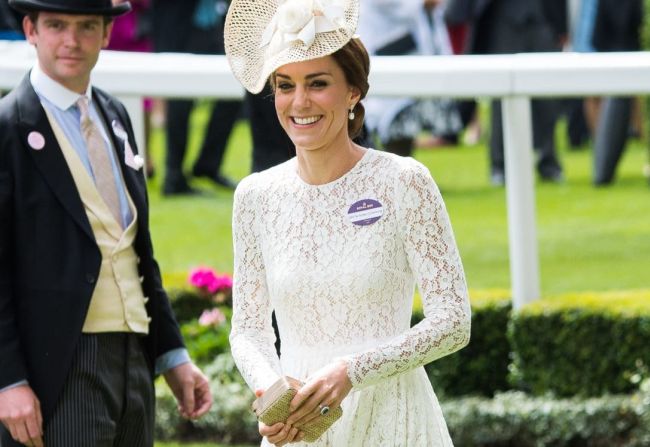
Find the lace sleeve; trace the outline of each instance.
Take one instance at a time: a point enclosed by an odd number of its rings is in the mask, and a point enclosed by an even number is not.
[[[384,344],[367,351],[346,358],[350,380],[356,388],[361,388],[420,366],[458,350],[468,343],[470,334],[470,309],[465,276],[445,206],[439,191],[425,166],[415,162],[398,176],[396,188],[396,206],[398,222],[398,231],[421,294],[425,318],[418,324]]]
[[[253,175],[242,181],[235,193],[233,212],[233,224],[234,270],[232,330],[230,336],[231,352],[244,379],[253,391],[268,388],[280,375],[281,369],[274,345],[275,337],[271,321],[272,310],[267,292],[266,275],[260,243],[256,214],[256,202]]]

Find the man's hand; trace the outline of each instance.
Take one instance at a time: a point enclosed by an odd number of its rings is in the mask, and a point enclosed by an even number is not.
[[[212,404],[212,398],[209,383],[206,377],[192,362],[179,365],[167,371],[163,374],[167,383],[178,401],[178,408],[181,416],[187,419],[197,419],[205,414],[210,408]]]
[[[9,431],[14,440],[31,447],[43,447],[42,432],[43,423],[39,400],[28,385],[21,385],[16,387],[0,392],[0,420]]]

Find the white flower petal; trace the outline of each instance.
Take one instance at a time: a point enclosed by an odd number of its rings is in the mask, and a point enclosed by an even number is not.
[[[314,18],[312,18],[304,27],[298,34],[298,39],[302,41],[305,45],[307,47],[311,46],[315,39],[316,33],[316,27]]]

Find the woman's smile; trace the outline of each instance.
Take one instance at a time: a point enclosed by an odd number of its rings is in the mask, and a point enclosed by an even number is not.
[[[309,125],[317,122],[321,120],[322,116],[323,115],[314,115],[316,116],[300,117],[295,116],[291,118],[293,122],[298,125]]]

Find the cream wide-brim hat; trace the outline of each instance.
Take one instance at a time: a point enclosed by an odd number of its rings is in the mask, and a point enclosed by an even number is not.
[[[270,75],[278,68],[286,64],[314,59],[330,55],[342,47],[354,36],[358,22],[359,0],[233,0],[227,14],[224,31],[225,52],[233,73],[246,89],[252,93],[259,93],[264,87]],[[281,6],[289,2],[295,4],[314,5],[315,14],[322,17],[319,6],[336,4],[340,13],[335,23],[336,28],[330,31],[316,32],[311,43],[307,45],[301,39],[287,43],[286,39],[280,38],[281,45],[268,44],[271,23],[277,23],[276,13]],[[290,35],[285,32],[280,32],[284,36]]]

